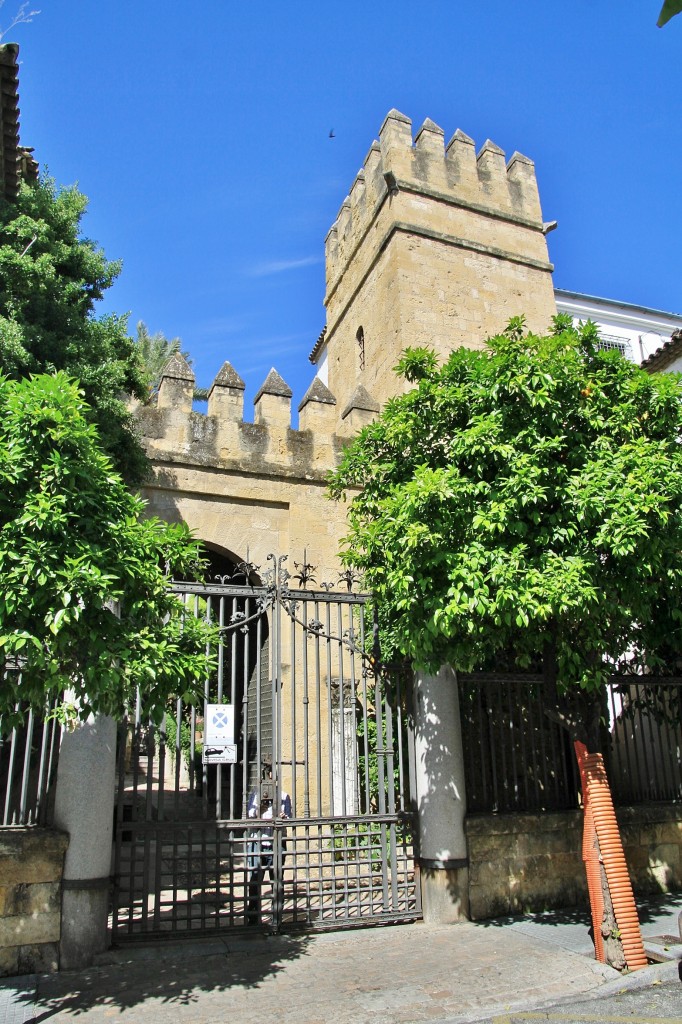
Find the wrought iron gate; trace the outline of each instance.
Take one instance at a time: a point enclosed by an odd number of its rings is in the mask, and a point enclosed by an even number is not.
[[[204,616],[220,627],[216,673],[204,682],[204,706],[186,705],[179,696],[158,730],[140,720],[138,712],[120,726],[112,924],[113,941],[156,935],[199,934],[232,927],[258,927],[275,930],[303,927],[327,928],[420,918],[419,884],[413,855],[414,749],[408,706],[409,680],[375,670],[372,621],[368,621],[367,596],[344,592],[312,588],[311,566],[303,565],[292,579],[281,559],[273,559],[261,585],[251,585],[256,566],[244,562],[233,577],[214,584],[173,584],[189,615]],[[228,765],[202,764],[205,706],[225,703],[235,707],[237,761]]]

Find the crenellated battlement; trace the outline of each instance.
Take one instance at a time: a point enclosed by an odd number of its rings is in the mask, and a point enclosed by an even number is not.
[[[299,406],[299,429],[291,429],[291,388],[275,369],[271,369],[255,396],[253,422],[244,420],[244,381],[231,363],[225,361],[209,389],[207,414],[193,411],[194,373],[182,356],[174,356],[164,368],[155,401],[132,409],[152,468],[142,490],[149,513],[171,522],[184,521],[209,548],[237,562],[251,555],[257,564],[265,565],[271,552],[307,551],[311,562],[326,574],[339,572],[338,552],[345,529],[345,507],[326,498],[328,473],[337,467],[349,434],[375,416],[379,406],[369,395],[360,393],[345,407],[339,424],[336,398],[319,377],[315,377]]]
[[[207,415],[193,410],[194,373],[181,354],[172,357],[163,370],[156,401],[134,410],[139,430],[148,453],[155,463],[167,462],[270,476],[282,476],[324,481],[328,472],[336,466],[347,435],[371,417],[380,407],[365,394],[344,413],[341,429],[337,430],[336,399],[319,378],[315,378],[299,406],[299,430],[291,427],[291,389],[273,367],[254,398],[254,422],[245,422],[243,404],[245,383],[229,362],[224,363],[209,390]]]
[[[476,154],[473,139],[458,129],[446,146],[444,130],[427,117],[413,139],[411,119],[394,109],[385,118],[377,140],[373,143],[326,238],[327,290],[331,291],[376,217],[379,207],[401,193],[426,196],[438,202],[466,208],[489,217],[512,221],[542,231],[542,217],[533,161],[515,151],[507,163],[504,151],[488,139]]]

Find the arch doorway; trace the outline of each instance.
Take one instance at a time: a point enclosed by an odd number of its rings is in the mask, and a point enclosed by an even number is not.
[[[203,756],[203,715],[189,706],[183,712],[191,731],[191,717],[195,719],[195,752],[190,758],[190,786],[207,806],[206,814],[217,819],[238,819],[246,817],[249,797],[260,781],[262,762],[272,762],[272,702],[270,685],[270,628],[257,567],[225,548],[202,541],[203,571],[196,580],[175,581],[174,585],[191,614],[210,619],[221,631],[214,653],[216,667],[210,679],[204,681],[204,700],[206,704],[228,704],[234,708],[234,738],[238,753],[236,763],[228,765],[207,764]]]

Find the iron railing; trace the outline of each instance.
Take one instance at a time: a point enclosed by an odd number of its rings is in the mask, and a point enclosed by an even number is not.
[[[546,716],[541,676],[481,674],[459,675],[460,708],[465,759],[468,812],[529,812],[570,809],[578,805],[579,779],[568,734]]]
[[[52,799],[60,741],[60,727],[56,719],[47,715],[38,715],[29,709],[25,714],[22,725],[16,726],[4,734],[0,718],[0,826],[33,825],[51,824]]]
[[[120,729],[111,930],[116,942],[153,934],[211,933],[221,928],[333,928],[365,923],[410,920],[421,916],[418,876],[414,852],[414,755],[409,678],[377,671],[373,645],[376,627],[365,595],[328,586],[313,590],[312,568],[305,563],[290,578],[280,558],[261,584],[249,584],[251,564],[216,583],[178,583],[173,586],[188,616],[200,616],[217,625],[215,671],[204,682],[204,699],[188,705],[178,695],[158,728],[142,720],[139,701]],[[230,704],[235,718],[234,763],[208,764],[202,754],[209,705]]]
[[[609,730],[608,766],[615,803],[623,804],[682,801],[682,678],[657,678],[649,676],[623,676],[613,678],[608,690]]]
[[[541,676],[485,673],[459,674],[459,689],[467,791],[467,808],[470,813],[484,813],[559,811],[579,807],[580,787],[573,746],[567,732],[547,717]],[[608,686],[604,706],[603,751],[615,803],[620,805],[682,800],[682,680],[635,676],[614,676]]]

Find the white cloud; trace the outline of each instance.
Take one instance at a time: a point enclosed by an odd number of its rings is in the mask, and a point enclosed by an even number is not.
[[[308,334],[294,334],[264,339],[249,344],[251,354],[258,357],[249,364],[242,366],[240,372],[247,374],[265,370],[267,372],[274,365],[277,369],[277,360],[284,356],[294,353],[306,353],[310,347]],[[278,372],[283,372],[281,366]]]
[[[249,315],[241,314],[217,317],[195,324],[193,330],[195,336],[200,337],[218,334],[225,335],[243,334],[248,328],[252,318]]]
[[[270,276],[285,272],[301,269],[310,266],[316,265],[322,262],[322,256],[311,256],[298,259],[267,261],[253,266],[247,272],[249,276],[258,277]]]

